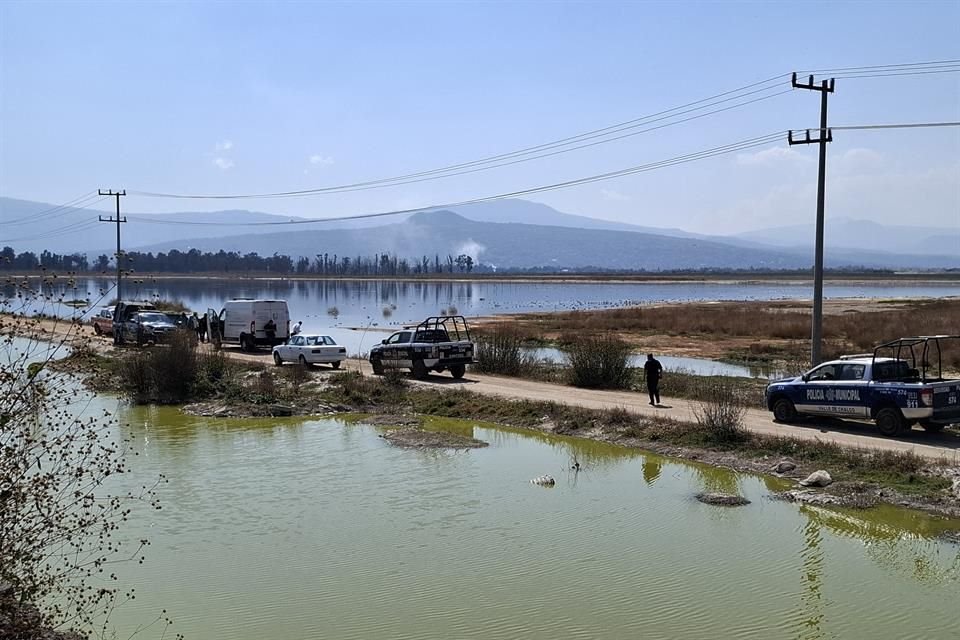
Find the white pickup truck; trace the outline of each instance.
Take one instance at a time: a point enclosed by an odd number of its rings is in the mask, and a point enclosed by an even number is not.
[[[800,415],[830,416],[873,420],[881,433],[887,436],[896,436],[908,430],[912,424],[920,424],[925,430],[936,432],[951,424],[960,424],[960,380],[945,378],[942,366],[944,353],[951,349],[954,354],[960,347],[960,336],[941,335],[904,338],[878,346],[872,354],[849,356],[821,364],[801,376],[775,381],[769,384],[766,391],[766,403],[777,421],[788,422]]]

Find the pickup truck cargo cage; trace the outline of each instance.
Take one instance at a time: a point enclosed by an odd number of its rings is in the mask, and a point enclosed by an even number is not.
[[[466,318],[460,314],[455,316],[441,316],[429,317],[415,327],[415,341],[420,342],[465,341],[470,341],[470,336]]]
[[[896,361],[905,360],[908,351],[912,364],[912,374],[924,383],[944,380],[942,362],[944,350],[940,342],[947,341],[960,340],[960,335],[936,335],[927,336],[906,337],[879,345],[873,351],[873,362],[874,366],[878,357],[893,357]],[[932,355],[936,357],[935,367],[930,359]],[[936,377],[928,376],[928,370],[931,374],[936,370]],[[960,348],[959,342],[954,348]]]

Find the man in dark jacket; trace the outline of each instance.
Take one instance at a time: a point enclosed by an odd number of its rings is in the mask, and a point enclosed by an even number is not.
[[[660,362],[654,358],[653,354],[648,354],[646,363],[644,364],[645,377],[650,400],[649,405],[655,406],[660,404],[659,384],[662,374],[663,368]]]

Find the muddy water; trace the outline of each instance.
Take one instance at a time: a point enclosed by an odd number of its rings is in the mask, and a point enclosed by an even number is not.
[[[166,609],[176,622],[171,629],[192,638],[224,640],[610,638],[948,638],[960,627],[960,546],[935,540],[936,535],[959,524],[891,508],[862,512],[833,511],[774,502],[767,497],[776,482],[584,441],[561,439],[464,423],[447,426],[490,442],[489,448],[460,452],[396,449],[379,437],[377,428],[335,420],[217,420],[186,417],[174,409],[120,410],[140,455],[125,482],[138,487],[163,472],[170,480],[162,489],[163,510],[135,512],[127,536],[151,538],[146,564],[120,566],[122,585],[135,587],[137,597],[113,614],[121,638]],[[700,504],[692,496],[703,489],[740,492],[754,503],[732,510]],[[553,489],[531,485],[530,478],[551,473],[558,482]],[[158,626],[136,637],[160,637]],[[583,467],[579,474],[569,470],[574,459]]]

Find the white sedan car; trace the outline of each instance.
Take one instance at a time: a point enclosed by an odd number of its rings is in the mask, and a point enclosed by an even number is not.
[[[284,362],[298,362],[302,365],[328,363],[336,370],[346,357],[346,349],[338,344],[328,335],[298,334],[290,338],[286,344],[274,346],[272,351],[275,364],[280,367]]]

